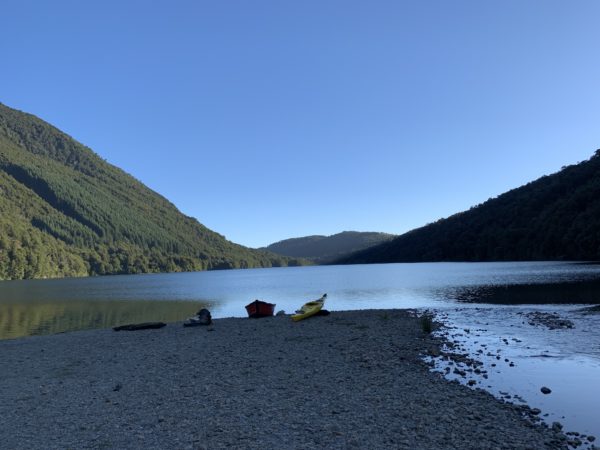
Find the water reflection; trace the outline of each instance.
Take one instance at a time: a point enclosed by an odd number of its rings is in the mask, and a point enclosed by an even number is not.
[[[129,323],[152,321],[160,321],[169,322],[180,321],[198,311],[204,304],[196,302],[176,301],[163,302],[157,301],[79,301],[72,300],[59,302],[42,302],[28,301],[17,303],[0,303],[0,339],[7,339],[35,335],[52,334],[85,329],[107,328],[117,325]]]
[[[508,305],[515,304],[595,304],[600,303],[600,280],[586,280],[574,282],[559,282],[540,284],[516,284],[448,287],[438,291],[437,295],[451,300],[453,299],[460,302],[475,303],[502,304]]]
[[[29,334],[55,333],[79,329],[107,327],[126,322],[154,320],[173,321],[184,320],[202,304],[210,310],[214,318],[246,316],[245,305],[256,298],[277,304],[276,309],[292,312],[307,301],[328,293],[327,310],[341,310],[407,308],[436,308],[461,305],[466,302],[503,304],[600,303],[600,266],[558,262],[521,262],[517,263],[434,263],[299,267],[187,273],[110,276],[75,279],[37,280],[0,282],[0,338],[25,336]]]

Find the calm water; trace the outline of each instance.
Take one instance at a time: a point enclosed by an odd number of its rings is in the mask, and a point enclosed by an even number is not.
[[[385,308],[434,308],[450,327],[473,329],[474,333],[457,333],[455,337],[467,351],[484,362],[490,378],[478,380],[478,385],[501,397],[507,392],[521,396],[530,406],[540,408],[550,421],[559,420],[568,428],[600,437],[600,426],[595,419],[600,402],[600,321],[600,315],[587,316],[578,311],[585,304],[600,304],[600,265],[569,263],[538,262],[534,263],[435,263],[306,267],[102,277],[94,278],[0,282],[0,339],[92,328],[104,328],[131,322],[160,321],[173,322],[183,320],[202,307],[208,307],[214,317],[245,317],[245,304],[257,298],[277,304],[276,310],[293,311],[306,301],[328,293],[327,309],[334,310]],[[550,330],[529,325],[521,314],[532,311],[557,311],[575,323],[573,330]],[[545,396],[538,391],[544,384],[552,389],[552,394]],[[495,357],[485,357],[487,353],[502,355],[501,365]],[[485,353],[476,353],[485,342]]]
[[[203,307],[209,308],[214,317],[244,317],[246,304],[257,298],[277,304],[276,309],[292,312],[307,300],[320,297],[325,291],[330,296],[326,306],[330,310],[381,308],[443,308],[469,303],[589,304],[600,302],[600,265],[537,262],[533,263],[435,263],[304,267],[118,276],[48,280],[36,280],[0,282],[0,339],[92,328],[107,327],[137,321],[181,321]]]

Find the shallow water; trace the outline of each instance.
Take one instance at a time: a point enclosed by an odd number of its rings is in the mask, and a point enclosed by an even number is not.
[[[470,372],[464,377],[451,371],[444,376],[450,379],[455,379],[465,384],[470,380],[477,381],[473,387],[486,389],[497,397],[518,404],[526,404],[542,411],[540,417],[549,425],[556,421],[564,425],[564,431],[575,431],[600,438],[600,422],[597,417],[600,404],[600,314],[582,314],[581,306],[565,305],[477,306],[467,308],[449,308],[438,310],[438,318],[450,327],[440,332],[458,344],[458,350],[483,363],[480,367],[481,374]],[[550,329],[542,325],[531,325],[525,315],[535,311],[550,313],[558,313],[560,317],[571,321],[575,326],[571,329]],[[438,359],[435,370],[443,371],[449,364]],[[449,368],[465,369],[465,365],[450,363]],[[546,395],[541,392],[541,387],[549,387],[552,392]]]

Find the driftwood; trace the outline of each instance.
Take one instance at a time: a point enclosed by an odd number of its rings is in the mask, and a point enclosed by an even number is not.
[[[166,326],[166,323],[160,322],[145,322],[147,323],[132,324],[128,324],[120,326],[113,327],[113,331],[132,331],[148,329],[157,329]]]

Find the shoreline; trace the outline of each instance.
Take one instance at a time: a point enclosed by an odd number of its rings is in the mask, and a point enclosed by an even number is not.
[[[341,311],[295,323],[288,316],[253,319],[231,318],[215,319],[212,326],[183,328],[181,321],[156,330],[114,332],[109,329],[83,331],[0,341],[1,413],[5,424],[0,431],[0,441],[8,448],[229,448],[470,448],[567,448],[564,434],[528,420],[521,407],[501,402],[485,391],[470,389],[430,371],[421,356],[439,350],[444,341],[423,332],[413,310]]]
[[[593,314],[586,314],[588,308],[574,307],[560,311],[537,306],[526,310],[515,308],[502,310],[502,314],[492,314],[493,310],[478,307],[469,309],[459,308],[436,311],[435,318],[445,325],[437,332],[446,341],[440,353],[427,357],[433,368],[447,379],[469,386],[483,388],[500,400],[526,407],[533,416],[532,420],[562,431],[568,438],[567,443],[574,448],[594,449],[600,431],[595,420],[596,404],[594,400],[600,393],[595,382],[600,373],[596,351],[581,352],[583,342],[596,342],[598,333],[591,333],[598,323]]]

